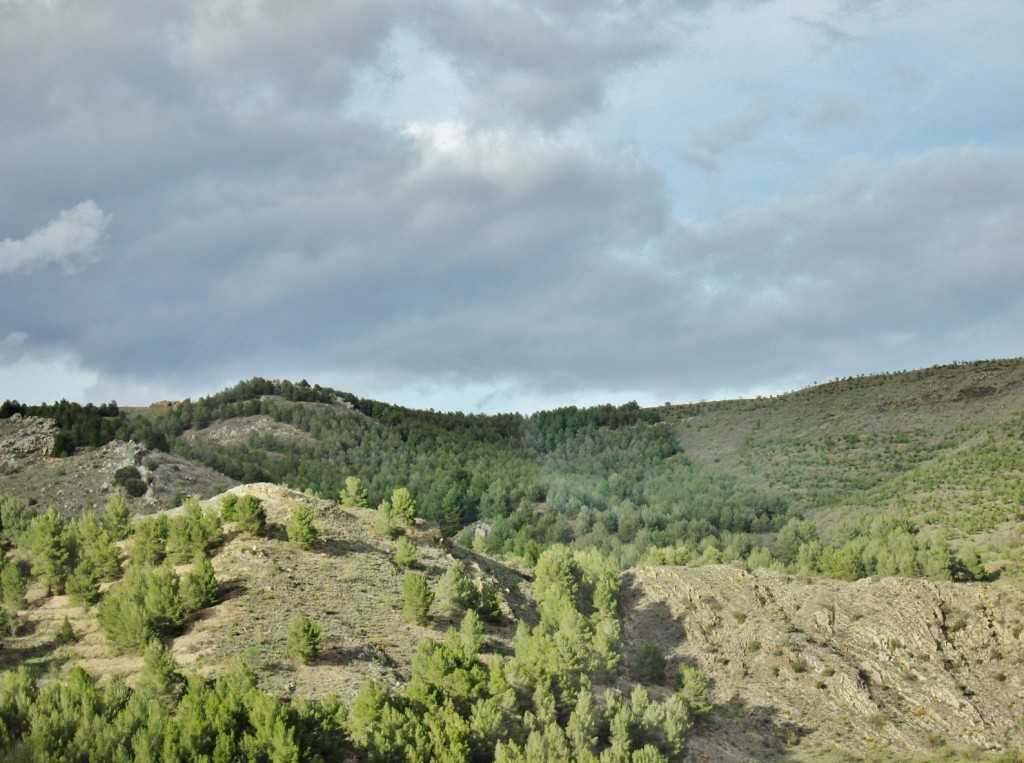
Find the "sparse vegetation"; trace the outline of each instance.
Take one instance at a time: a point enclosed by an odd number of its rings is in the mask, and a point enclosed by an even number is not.
[[[403,577],[401,586],[404,604],[403,611],[408,618],[413,622],[424,626],[429,620],[429,611],[435,595],[423,574],[416,572],[407,572]]]
[[[1020,618],[1013,618],[1024,555],[1020,548],[1024,364],[992,364],[839,381],[781,398],[640,409],[634,404],[495,417],[410,411],[303,384],[252,380],[217,396],[134,418],[134,431],[242,479],[289,482],[307,492],[276,500],[266,486],[252,485],[223,496],[219,513],[187,498],[179,511],[131,520],[131,480],[149,488],[137,466],[119,468],[112,482],[119,487],[99,517],[0,495],[3,666],[31,669],[0,671],[0,758],[76,759],[82,752],[119,759],[225,759],[680,760],[694,727],[704,724],[701,754],[718,754],[713,735],[727,733],[803,759],[825,750],[913,760],[929,739],[939,759],[957,758],[945,729],[959,729],[962,698],[986,705],[971,731],[979,747],[1017,744],[1021,733],[1005,725],[1000,704],[1018,690]],[[212,682],[185,673],[170,653],[204,638],[203,667],[250,647],[255,656]],[[141,674],[95,681],[73,665],[104,649],[144,657]],[[302,698],[318,680],[353,671],[380,680],[342,685],[346,702]],[[204,429],[247,417],[275,423],[243,438],[204,436]],[[86,445],[63,433],[54,448],[66,456],[62,480],[73,478]],[[816,706],[848,708],[824,746]],[[158,485],[171,470],[162,454],[134,453]],[[525,577],[452,545],[451,537],[480,554],[509,557]],[[850,692],[883,709],[872,715],[848,711]],[[377,504],[375,538],[370,511],[343,511],[319,496],[336,494],[350,510]],[[331,633],[331,651],[318,661],[321,627]],[[640,562],[684,568],[620,572]],[[64,612],[46,596],[62,592],[73,600]],[[767,683],[772,691],[749,705],[743,697]],[[433,629],[417,648],[404,642],[421,628]],[[255,689],[255,668],[262,686],[290,704]]]
[[[290,654],[302,664],[308,664],[315,659],[319,651],[321,635],[321,630],[319,626],[305,615],[300,614],[294,618],[290,627],[288,639],[288,649]]]

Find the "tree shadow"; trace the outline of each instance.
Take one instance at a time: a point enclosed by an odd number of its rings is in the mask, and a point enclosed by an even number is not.
[[[244,579],[240,577],[232,579],[220,581],[218,584],[218,604],[241,596],[248,592],[248,586]]]
[[[376,547],[360,540],[352,541],[331,537],[333,538],[322,538],[314,545],[312,550],[323,550],[333,556],[342,556],[350,554],[371,553],[379,551]]]
[[[699,722],[691,737],[691,752],[702,748],[724,757],[746,758],[772,762],[782,762],[799,760],[793,750],[810,730],[783,719],[775,708],[751,705],[738,697],[734,697],[725,703],[714,705],[709,715]]]
[[[396,663],[381,645],[368,642],[352,646],[333,646],[321,649],[315,661],[318,664],[341,665],[356,662],[367,662],[386,669],[392,669],[396,667]]]

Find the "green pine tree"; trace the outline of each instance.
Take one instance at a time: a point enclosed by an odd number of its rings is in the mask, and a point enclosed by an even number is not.
[[[403,576],[402,587],[404,606],[403,611],[412,622],[423,625],[429,621],[429,610],[434,598],[434,593],[431,589],[424,574],[416,572],[408,572]]]
[[[406,536],[403,535],[397,540],[394,558],[395,563],[399,566],[405,568],[411,567],[415,564],[417,556],[415,544]]]
[[[316,623],[304,615],[300,614],[293,619],[289,630],[288,643],[289,653],[303,664],[308,664],[315,659],[319,651],[321,636],[321,629]]]
[[[15,562],[0,557],[3,565],[0,569],[0,584],[2,588],[4,605],[12,609],[24,609],[27,605],[27,589],[19,567]]]
[[[339,497],[341,504],[348,507],[363,508],[368,505],[368,495],[359,478],[354,476],[350,476],[345,479],[345,488],[340,492]]]
[[[314,518],[312,510],[304,504],[300,503],[293,507],[289,521],[286,528],[289,541],[303,548],[309,549],[317,542],[319,535],[314,523]]]

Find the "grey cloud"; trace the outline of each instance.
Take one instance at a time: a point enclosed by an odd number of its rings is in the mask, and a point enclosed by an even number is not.
[[[580,390],[653,391],[657,399],[702,396],[728,379],[734,390],[814,374],[861,371],[866,358],[880,368],[964,357],[995,335],[1007,347],[1007,329],[1023,316],[1019,250],[1024,163],[1019,153],[957,148],[835,176],[817,196],[784,197],[699,224],[675,222],[663,175],[629,145],[601,146],[572,119],[599,107],[607,79],[677,43],[676,12],[700,12],[706,3],[447,3],[374,2],[288,6],[281,3],[113,3],[18,6],[0,25],[0,87],[6,96],[0,123],[0,252],[21,263],[0,280],[0,351],[8,361],[51,357],[109,380],[136,380],[155,389],[207,390],[252,374],[314,377],[316,370],[368,380],[377,389],[415,383],[488,384],[569,396]],[[372,66],[397,28],[423,39],[469,83],[467,108],[448,123],[402,127],[343,111],[358,71]],[[694,156],[712,165],[728,152],[776,151],[763,137],[776,112],[754,108],[693,137]],[[42,266],[88,255],[102,236],[103,253],[69,280]]]

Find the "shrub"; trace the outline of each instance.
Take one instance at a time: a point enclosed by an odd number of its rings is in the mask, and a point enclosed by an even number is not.
[[[397,565],[406,568],[412,567],[416,561],[416,549],[414,544],[407,536],[403,536],[398,539],[396,546],[394,560]]]
[[[403,612],[414,623],[425,625],[429,619],[429,610],[434,598],[434,593],[431,589],[424,574],[416,572],[409,572],[404,575],[402,582],[402,591],[404,602]]]
[[[133,479],[137,480],[141,479],[141,474],[138,469],[138,468],[133,465],[127,465],[119,468],[115,471],[114,478],[114,483],[120,486],[125,486],[128,481]]]
[[[392,494],[391,501],[391,515],[397,523],[404,525],[410,525],[413,521],[415,514],[416,504],[409,490],[403,487],[395,489]]]
[[[644,642],[637,646],[635,657],[634,670],[636,680],[648,684],[664,681],[666,669],[666,659],[660,647],[650,642]]]
[[[122,540],[128,536],[130,527],[130,509],[121,494],[115,494],[105,504],[103,516],[103,524],[108,531],[115,540]]]
[[[211,561],[208,557],[203,556],[185,576],[180,585],[180,592],[181,602],[186,611],[193,612],[214,605],[219,599],[219,588]]]
[[[55,633],[56,642],[60,645],[66,645],[76,642],[78,637],[66,615]]]
[[[454,618],[459,616],[468,609],[474,607],[477,603],[477,591],[472,581],[465,573],[462,561],[457,561],[447,569],[438,584],[437,598],[440,611],[445,616]]]
[[[0,563],[2,567],[0,571],[0,585],[2,589],[4,604],[11,609],[23,609],[27,606],[26,591],[26,584],[16,563],[7,561],[0,555]]]
[[[178,631],[184,622],[184,609],[179,593],[179,581],[172,569],[166,566],[154,567],[140,567],[132,565],[128,570],[123,580],[113,585],[104,595],[97,608],[97,615],[100,623],[115,648],[122,653],[141,652],[153,638],[172,634]]]
[[[244,495],[235,503],[230,512],[230,518],[226,509],[223,517],[235,521],[238,530],[255,535],[261,534],[266,526],[266,513],[261,500],[255,496],[249,495]]]
[[[339,497],[341,504],[345,506],[360,508],[368,506],[368,498],[367,491],[363,488],[361,480],[358,477],[350,476],[345,479],[345,488],[340,492]]]
[[[289,541],[303,548],[310,548],[317,542],[319,535],[313,521],[313,513],[309,507],[301,503],[294,506],[286,528]]]
[[[318,654],[321,637],[321,629],[316,623],[304,615],[299,614],[292,620],[288,640],[288,649],[290,654],[303,664],[308,664],[314,660]]]

